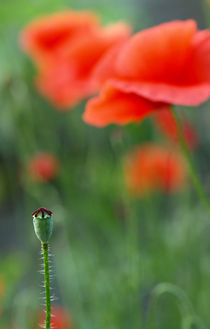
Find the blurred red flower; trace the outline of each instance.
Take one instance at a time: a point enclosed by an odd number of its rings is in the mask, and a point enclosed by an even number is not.
[[[82,36],[78,37],[78,40],[73,40],[72,44],[69,44],[69,48],[63,54],[51,67],[47,66],[42,70],[36,81],[37,86],[41,93],[49,99],[53,104],[62,109],[65,109],[76,104],[79,101],[84,98],[93,94],[98,88],[96,81],[92,79],[92,72],[95,68],[100,60],[109,49],[113,47],[124,39],[128,37],[129,29],[127,25],[123,24],[116,24],[106,28],[99,28],[93,32],[88,34],[87,32]]]
[[[78,37],[95,30],[99,24],[97,16],[94,13],[86,11],[66,11],[47,15],[35,20],[25,26],[20,36],[20,43],[23,50],[31,56],[35,60],[38,65],[42,64],[44,65],[48,65],[48,62],[61,54],[71,41],[78,38]]]
[[[140,32],[135,35],[125,42],[109,52],[100,63],[94,72],[94,78],[102,87],[100,95],[89,101],[84,114],[84,120],[88,123],[100,126],[110,123],[117,123],[113,111],[120,114],[120,104],[116,104],[111,113],[109,109],[113,100],[107,95],[107,88],[112,89],[113,93],[124,95],[124,98],[131,102],[131,97],[142,97],[147,100],[146,105],[138,106],[135,112],[139,112],[139,117],[144,117],[158,108],[159,103],[171,104],[178,105],[197,105],[207,100],[210,94],[210,34],[209,30],[201,31],[197,31],[196,22],[192,20],[185,21],[175,21],[163,24]],[[125,123],[131,120],[128,110],[122,114]],[[104,116],[100,118],[100,107],[104,113],[107,112],[106,123],[104,120]],[[149,111],[147,107],[148,102],[154,102]]]
[[[68,311],[62,307],[57,305],[52,307],[51,326],[54,329],[71,329],[72,327],[72,319]],[[43,309],[39,317],[39,322],[42,326],[45,322],[45,319],[46,315],[44,310]]]
[[[59,162],[57,158],[53,155],[49,153],[45,152],[42,152],[37,154],[31,158],[28,164],[28,173],[32,180],[39,182],[44,182],[48,181],[52,179],[56,176],[59,166]]]
[[[173,142],[178,143],[179,141],[179,134],[178,127],[170,110],[164,110],[166,109],[159,111],[153,116],[153,122],[162,133],[164,135],[168,138],[172,140]],[[195,129],[191,123],[185,119],[182,119],[181,122],[183,133],[187,146],[192,150],[196,148],[198,144],[198,137],[197,133]]]
[[[124,23],[119,23],[104,27],[100,26],[99,21],[95,15],[91,13],[70,12],[64,13],[49,16],[31,23],[31,25],[27,26],[22,34],[22,40],[23,48],[38,62],[39,72],[36,82],[37,87],[41,93],[51,101],[56,106],[62,110],[74,105],[82,99],[93,94],[98,88],[97,80],[92,80],[92,74],[99,62],[109,50],[128,39],[131,32],[130,27]],[[62,14],[65,19],[62,24]]]
[[[181,189],[185,185],[187,174],[184,160],[178,150],[174,149],[170,149],[164,146],[149,143],[138,147],[131,152],[126,158],[124,164],[125,179],[128,190],[134,195],[144,196],[152,192],[161,190],[167,193],[175,192]]]

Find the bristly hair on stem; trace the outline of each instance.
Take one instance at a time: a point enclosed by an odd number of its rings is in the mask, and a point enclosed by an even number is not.
[[[50,329],[51,315],[51,305],[50,286],[50,277],[49,268],[48,249],[48,243],[43,243],[42,246],[43,253],[44,271],[45,292],[46,306],[46,314],[45,329]]]
[[[33,218],[33,222],[34,228],[36,235],[41,242],[41,246],[43,254],[44,276],[45,299],[46,305],[46,314],[45,329],[50,329],[51,325],[51,307],[50,284],[50,279],[49,256],[49,240],[52,234],[53,223],[52,216],[52,212],[49,210],[43,207],[36,209],[32,214]]]

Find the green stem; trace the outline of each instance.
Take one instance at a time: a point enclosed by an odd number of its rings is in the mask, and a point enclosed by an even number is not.
[[[50,284],[49,273],[49,269],[48,250],[48,244],[46,243],[42,243],[43,256],[44,266],[44,274],[45,290],[46,308],[46,316],[45,329],[50,329],[51,313],[51,307],[50,288]]]
[[[186,159],[190,176],[194,185],[195,190],[196,190],[198,195],[204,206],[209,217],[210,217],[210,207],[208,198],[196,170],[193,164],[192,158],[184,137],[181,122],[175,110],[171,109],[171,112],[178,128],[179,140],[182,151]]]

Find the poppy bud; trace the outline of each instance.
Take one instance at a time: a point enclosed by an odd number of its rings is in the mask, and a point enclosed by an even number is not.
[[[52,213],[51,211],[46,209],[46,208],[41,207],[32,213],[33,218],[33,222],[34,228],[36,235],[41,242],[42,243],[48,243],[49,240],[52,234],[53,224]]]

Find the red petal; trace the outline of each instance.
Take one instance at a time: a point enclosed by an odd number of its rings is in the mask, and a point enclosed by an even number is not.
[[[101,91],[100,95],[90,100],[87,104],[85,112],[83,116],[84,121],[90,124],[100,127],[105,126],[109,124],[114,123],[122,125],[134,121],[141,121],[147,116],[159,108],[160,104],[156,104],[134,94],[130,93],[126,93],[121,90],[116,88],[114,84],[109,83],[104,86]]]
[[[129,40],[119,56],[117,62],[117,71],[120,76],[131,78],[138,78],[142,81],[152,82],[173,83],[182,79],[183,71],[182,71],[186,64],[186,61],[191,52],[191,45],[192,39],[196,31],[196,23],[192,19],[187,21],[174,21],[169,23],[165,23],[160,25],[140,32],[135,35]]]
[[[204,30],[196,33],[193,39],[192,46],[192,52],[191,65],[189,68],[189,79],[191,79],[191,81],[196,81],[199,83],[206,83],[210,84],[210,31],[206,30]]]
[[[128,24],[122,23],[117,23],[104,28],[99,29],[93,33],[88,35],[85,34],[74,41],[74,43],[70,43],[65,56],[76,68],[78,75],[85,76],[90,75],[95,68],[98,63],[106,54],[113,47],[126,40],[129,36],[131,32]]]
[[[32,56],[35,60],[42,61],[46,55],[51,57],[53,55],[71,39],[80,33],[84,34],[94,30],[99,27],[98,17],[94,13],[86,11],[75,12],[73,11],[65,11],[67,12],[62,12],[48,15],[40,18],[33,21],[25,27],[21,34],[20,39],[21,45],[24,50]]]
[[[75,66],[65,61],[61,61],[56,64],[40,74],[36,80],[36,84],[39,91],[47,98],[57,107],[63,110],[67,110],[78,102],[82,99],[94,93],[96,90],[95,86],[88,79],[89,77],[78,76],[78,72],[76,71]]]
[[[112,49],[107,52],[99,62],[95,68],[92,75],[93,80],[95,80],[97,84],[101,85],[109,79],[117,77],[116,76],[116,69],[115,67],[116,59],[121,50],[122,50],[125,43],[126,42],[122,42],[114,47],[112,47]]]
[[[210,83],[202,83],[195,85],[188,85],[184,86],[178,85],[172,85],[160,83],[151,83],[143,82],[135,80],[127,81],[129,80],[116,80],[116,85],[118,87],[126,92],[130,92],[135,93],[152,101],[157,102],[163,102],[171,104],[179,105],[194,106],[198,105],[207,100],[210,94]]]

